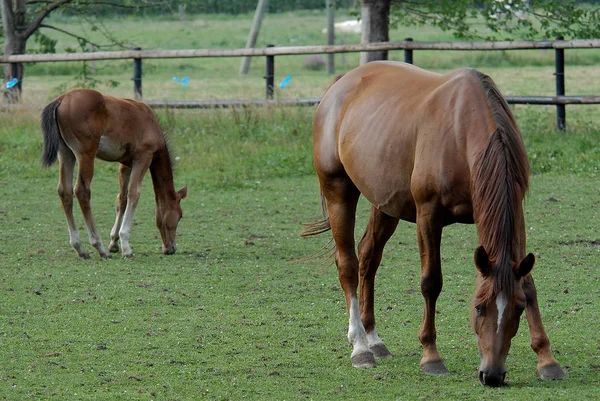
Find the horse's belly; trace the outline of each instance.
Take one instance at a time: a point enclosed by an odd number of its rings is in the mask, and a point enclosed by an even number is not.
[[[114,139],[107,135],[103,135],[100,139],[99,146],[95,156],[99,158],[106,161],[120,161],[124,156],[126,152],[126,147],[119,141]]]
[[[353,178],[354,183],[362,194],[370,203],[383,212],[388,215],[405,221],[416,222],[416,210],[415,203],[410,190],[410,177],[408,176],[403,180],[404,175],[399,174],[394,177],[383,178],[380,180],[371,180],[363,181],[357,177]]]

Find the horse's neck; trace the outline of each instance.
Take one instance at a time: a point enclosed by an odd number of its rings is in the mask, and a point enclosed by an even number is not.
[[[172,166],[167,148],[166,147],[156,154],[149,168],[152,178],[157,206],[158,205],[167,205],[176,201],[176,192],[174,187]]]

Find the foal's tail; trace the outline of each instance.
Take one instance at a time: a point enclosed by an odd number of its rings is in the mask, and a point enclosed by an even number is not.
[[[321,194],[321,203],[323,214],[325,217],[325,219],[316,222],[303,224],[304,227],[300,234],[301,237],[317,235],[330,230],[331,228],[329,216],[327,211],[326,202],[323,194]]]
[[[44,108],[42,112],[40,124],[43,135],[43,149],[42,162],[44,167],[47,167],[51,165],[56,161],[58,153],[59,145],[61,138],[56,113],[57,115],[57,110],[62,101],[59,100],[55,100]]]

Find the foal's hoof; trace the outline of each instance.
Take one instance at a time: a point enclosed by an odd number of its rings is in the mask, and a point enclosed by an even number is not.
[[[85,260],[90,259],[90,257],[89,253],[85,252],[86,253],[81,253],[79,254],[79,258]]]
[[[560,380],[568,378],[560,366],[561,365],[555,364],[557,365],[550,365],[542,367],[538,369],[538,375],[541,380]]]
[[[109,246],[109,252],[114,253],[118,253],[119,251],[119,247],[117,243],[115,242],[116,243],[111,242]]]
[[[102,254],[101,257],[103,259],[111,259],[112,257],[113,256],[109,253],[104,253],[106,254]]]
[[[420,367],[422,372],[427,375],[437,375],[450,374],[445,365],[441,359],[436,361],[430,361],[423,363],[421,363]]]
[[[353,366],[359,368],[374,368],[376,365],[375,357],[371,351],[365,351],[351,356],[351,361]]]
[[[393,357],[393,355],[387,348],[384,343],[377,343],[370,347],[370,350],[376,358],[389,358]]]

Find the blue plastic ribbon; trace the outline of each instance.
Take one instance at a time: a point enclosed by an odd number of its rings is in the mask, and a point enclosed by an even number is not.
[[[286,87],[289,83],[292,77],[293,76],[289,75],[285,78],[284,78],[280,84],[280,88],[282,89]]]
[[[14,78],[11,80],[6,82],[6,88],[9,89],[13,87],[19,82],[18,78]]]
[[[186,77],[181,78],[173,77],[173,80],[182,84],[182,88],[186,88],[189,82],[190,78],[186,76]]]

